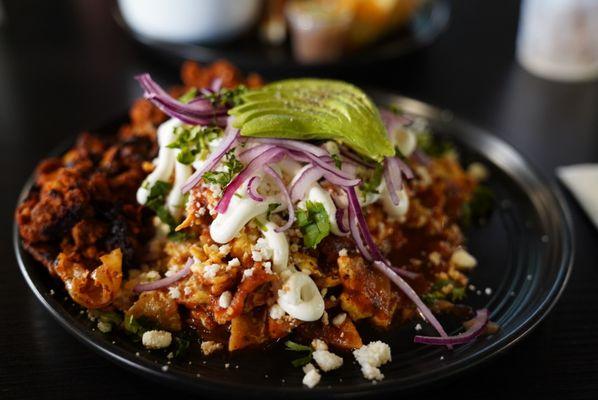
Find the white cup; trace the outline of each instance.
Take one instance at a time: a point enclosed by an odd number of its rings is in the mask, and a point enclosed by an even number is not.
[[[150,39],[179,43],[211,43],[229,40],[249,29],[257,21],[262,5],[262,0],[118,0],[119,8],[124,20],[135,33]]]
[[[517,58],[521,65],[531,72],[544,78],[565,81],[580,81],[598,78],[598,0],[524,0],[521,7],[521,12],[517,42]]]

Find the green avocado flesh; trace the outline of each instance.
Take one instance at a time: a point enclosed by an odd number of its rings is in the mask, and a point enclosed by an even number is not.
[[[267,85],[259,89],[249,91],[242,96],[243,104],[235,107],[228,112],[234,117],[233,125],[241,130],[241,136],[279,138],[301,140],[333,140],[346,145],[363,156],[379,161],[388,156],[394,155],[394,149],[387,137],[385,129],[376,106],[360,89],[345,82],[330,80],[303,78],[279,81]]]

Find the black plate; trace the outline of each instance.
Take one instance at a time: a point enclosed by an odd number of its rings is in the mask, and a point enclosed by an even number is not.
[[[445,30],[450,18],[450,6],[447,0],[434,0],[425,2],[409,21],[405,27],[356,52],[347,55],[332,63],[304,65],[294,60],[289,43],[278,46],[271,46],[262,42],[255,31],[251,31],[231,43],[215,45],[186,44],[174,43],[152,39],[136,33],[127,26],[118,9],[114,9],[114,18],[121,27],[137,41],[163,58],[178,63],[187,60],[193,60],[201,62],[211,62],[221,59],[226,59],[244,69],[287,68],[300,69],[328,66],[336,66],[347,63],[352,65],[369,63],[394,59],[430,44]]]
[[[379,338],[390,344],[393,350],[393,362],[381,368],[387,379],[375,385],[363,379],[350,354],[344,354],[345,364],[341,369],[324,375],[321,384],[309,392],[344,397],[411,389],[449,377],[480,364],[510,347],[533,329],[549,312],[563,291],[571,270],[573,255],[573,243],[569,213],[558,189],[537,175],[534,170],[512,147],[482,130],[454,117],[449,113],[414,100],[381,93],[372,93],[379,104],[396,104],[408,112],[428,118],[435,133],[450,138],[457,146],[465,163],[479,160],[489,167],[492,174],[488,184],[496,195],[498,206],[486,226],[467,231],[469,249],[478,259],[479,265],[472,274],[471,281],[478,289],[468,292],[466,303],[476,308],[487,307],[491,312],[491,319],[502,326],[499,333],[450,350],[413,344],[414,323],[393,332],[366,332],[364,340]],[[22,273],[35,295],[57,320],[79,339],[104,356],[138,373],[198,392],[210,391],[231,394],[267,394],[303,397],[308,389],[301,386],[302,372],[289,363],[296,356],[275,346],[271,350],[242,352],[231,356],[222,354],[214,358],[203,358],[196,344],[183,358],[174,360],[165,372],[162,368],[167,361],[163,354],[151,353],[118,333],[102,334],[94,326],[67,297],[59,282],[51,278],[48,273],[23,250],[15,227],[14,246]],[[32,177],[25,186],[20,198],[21,202],[32,184]],[[456,332],[457,326],[451,321],[444,321],[450,331]],[[111,125],[103,131],[114,132],[116,125]],[[493,290],[490,296],[484,292],[486,288]]]

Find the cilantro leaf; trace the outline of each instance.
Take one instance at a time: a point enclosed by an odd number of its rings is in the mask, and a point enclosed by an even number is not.
[[[237,174],[244,168],[243,164],[237,159],[234,153],[235,149],[234,147],[225,155],[225,159],[223,163],[225,168],[225,171],[209,171],[204,174],[203,177],[204,180],[210,183],[219,185],[224,188],[234,177]]]
[[[313,351],[311,347],[299,344],[290,340],[285,342],[285,346],[286,350],[297,352],[307,352],[308,354],[295,360],[291,361],[292,365],[296,367],[300,367],[305,365],[309,363],[312,359]]]
[[[383,173],[383,165],[378,162],[368,178],[363,178],[359,188],[360,191],[365,200],[368,194],[378,194],[378,188],[381,184]]]
[[[201,159],[205,159],[209,152],[209,142],[221,135],[222,131],[220,128],[216,127],[182,125],[175,128],[174,132],[175,140],[171,143],[167,145],[168,148],[181,150],[177,156],[177,161],[183,164],[188,165],[192,164],[198,155]]]
[[[305,210],[300,208],[297,210],[296,217],[297,224],[303,234],[304,245],[309,248],[315,248],[325,237],[329,235],[331,226],[328,214],[325,209],[322,203],[307,201]]]
[[[248,89],[244,85],[240,85],[232,89],[223,88],[218,91],[214,93],[209,94],[205,96],[214,106],[228,106],[232,107],[243,104],[242,95],[246,93]]]
[[[181,103],[186,104],[188,103],[192,100],[197,96],[197,88],[193,87],[186,92],[178,99]]]

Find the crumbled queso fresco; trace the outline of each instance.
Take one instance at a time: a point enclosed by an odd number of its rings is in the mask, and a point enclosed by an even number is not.
[[[379,367],[391,361],[391,352],[390,347],[386,343],[379,341],[375,341],[358,349],[353,351],[353,355],[360,365],[364,377],[369,380],[378,381],[382,380],[385,376],[380,371]]]
[[[161,330],[151,330],[143,333],[142,339],[142,343],[146,348],[151,349],[161,349],[170,346],[172,339],[172,335],[170,332]]]

